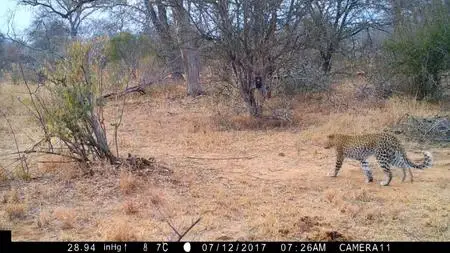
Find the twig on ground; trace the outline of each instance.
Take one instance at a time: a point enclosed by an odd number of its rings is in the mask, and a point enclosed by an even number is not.
[[[186,158],[190,159],[207,160],[237,160],[244,159],[249,160],[254,158],[257,156],[253,156],[237,157],[202,157],[186,156]]]

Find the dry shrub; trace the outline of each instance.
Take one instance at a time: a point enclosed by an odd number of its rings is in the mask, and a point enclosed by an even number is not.
[[[131,200],[127,200],[122,204],[122,208],[125,214],[129,215],[134,214],[138,212],[138,206]]]
[[[121,171],[120,176],[119,183],[121,191],[125,194],[129,194],[133,192],[137,187],[137,180],[136,178],[131,172]]]
[[[69,229],[74,228],[76,221],[76,215],[75,210],[67,208],[56,208],[54,211],[55,218],[61,223],[61,228],[64,229]]]
[[[119,221],[114,222],[107,227],[105,229],[103,234],[104,240],[109,241],[136,241],[137,237],[136,233],[131,225],[127,221],[123,220],[119,220]]]
[[[39,215],[38,215],[36,223],[39,228],[41,228],[45,227],[49,225],[51,219],[50,217],[50,213],[47,211],[40,211]]]
[[[24,218],[26,213],[27,207],[25,204],[21,203],[8,203],[5,209],[8,216],[10,220],[22,218]]]

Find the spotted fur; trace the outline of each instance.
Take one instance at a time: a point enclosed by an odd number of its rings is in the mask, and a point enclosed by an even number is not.
[[[366,177],[366,182],[372,182],[373,180],[372,172],[368,165],[367,159],[371,156],[374,155],[385,174],[385,180],[381,182],[381,185],[386,186],[391,182],[392,178],[391,166],[402,168],[403,173],[402,182],[406,179],[406,169],[408,169],[411,182],[413,182],[413,176],[410,168],[422,169],[432,167],[432,156],[430,152],[424,152],[424,162],[421,164],[415,164],[408,159],[404,148],[398,139],[393,135],[386,133],[380,133],[378,134],[353,135],[333,134],[328,136],[328,141],[325,147],[328,149],[333,147],[336,149],[337,159],[334,172],[331,176],[336,177],[342,165],[345,158],[347,158],[360,161],[362,169]]]

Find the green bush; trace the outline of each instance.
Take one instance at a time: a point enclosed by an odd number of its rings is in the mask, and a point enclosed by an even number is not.
[[[427,97],[435,97],[439,95],[441,74],[450,68],[450,19],[448,14],[448,10],[443,6],[435,5],[427,10],[425,16],[424,21],[419,24],[402,27],[392,40],[387,41],[385,45],[385,49],[391,56],[393,60],[389,63],[392,70],[394,70],[395,74],[403,76],[403,80],[408,84],[408,91],[417,96],[418,100]]]
[[[110,39],[105,49],[105,53],[110,61],[114,62],[123,61],[128,67],[133,68],[138,68],[139,60],[143,57],[151,55],[155,53],[155,50],[152,43],[148,37],[141,35],[134,35],[127,32],[123,32]]]
[[[53,137],[57,138],[69,151],[71,156],[76,159],[85,162],[96,158],[103,159],[108,159],[111,163],[116,160],[108,145],[101,111],[103,106],[97,102],[100,95],[102,84],[102,70],[98,61],[102,58],[96,56],[92,49],[91,45],[75,42],[68,50],[68,56],[64,59],[58,62],[54,70],[48,73],[49,79],[53,84],[48,86],[50,94],[48,104],[42,104],[49,133]]]

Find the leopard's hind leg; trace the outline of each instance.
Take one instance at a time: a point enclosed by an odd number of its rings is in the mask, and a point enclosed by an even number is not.
[[[380,184],[384,186],[388,186],[390,183],[392,179],[392,172],[390,166],[391,162],[394,152],[390,150],[386,150],[382,152],[376,154],[376,158],[385,175],[385,180],[380,183]]]
[[[372,172],[369,166],[368,167],[368,162],[366,161],[362,161],[361,163],[361,167],[366,177],[366,183],[373,182],[373,177]]]

